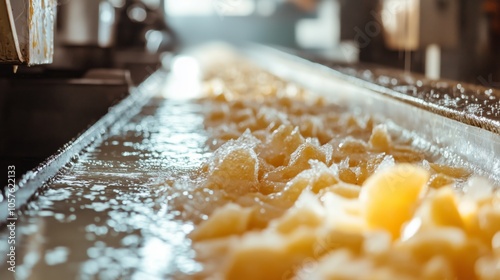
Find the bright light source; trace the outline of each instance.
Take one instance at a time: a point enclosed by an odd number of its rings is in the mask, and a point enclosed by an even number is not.
[[[199,78],[200,72],[200,68],[197,61],[193,58],[188,56],[179,56],[173,60],[172,67],[172,71],[174,75],[178,76]]]
[[[183,1],[175,0],[167,0],[165,6],[165,10],[166,14],[174,16],[185,16],[189,15],[198,16],[205,16],[213,14],[213,9],[212,0],[181,0]]]
[[[256,9],[254,0],[181,0],[168,0],[165,5],[165,13],[171,16],[210,16],[214,15],[225,16],[246,16],[252,14]]]
[[[171,73],[165,87],[162,91],[163,96],[172,99],[187,99],[199,97],[201,93],[201,70],[199,64],[194,58],[186,56],[179,56],[172,61]]]
[[[255,2],[252,0],[214,0],[213,3],[216,13],[220,16],[246,16],[250,15],[254,12],[255,8]]]

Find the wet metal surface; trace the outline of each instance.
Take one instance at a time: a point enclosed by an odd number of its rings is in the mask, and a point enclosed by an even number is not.
[[[16,276],[20,279],[165,279],[174,275],[178,278],[184,278],[200,269],[199,265],[193,261],[193,253],[185,233],[192,231],[192,224],[178,221],[177,212],[168,210],[166,181],[174,180],[189,183],[189,175],[208,154],[205,145],[206,138],[203,128],[203,119],[199,105],[185,101],[172,101],[156,97],[137,115],[124,125],[114,126],[108,136],[93,145],[69,166],[65,167],[20,216],[17,225],[17,259]],[[0,279],[12,279],[13,274],[7,270],[4,261],[0,267]],[[0,255],[5,257],[7,242],[0,242]],[[7,231],[2,229],[0,240],[5,240]]]
[[[332,66],[332,68],[350,76],[390,89],[399,94],[392,96],[394,97],[403,100],[421,108],[431,111],[467,124],[483,128],[496,133],[500,133],[500,90],[492,88],[461,83],[460,82],[443,80],[430,80],[420,75],[412,74],[405,74],[405,72],[388,69],[364,68]]]
[[[496,182],[500,182],[500,91],[478,86],[464,85],[446,80],[435,81],[427,80],[418,75],[410,74],[394,70],[364,70],[360,68],[335,66],[317,63],[267,47],[254,46],[243,51],[257,64],[285,80],[292,81],[305,88],[351,110],[358,110],[376,116],[392,120],[396,125],[420,136],[441,151],[443,162],[452,165],[467,166],[477,174],[486,177]]]
[[[345,80],[360,87],[367,88],[420,108],[466,124],[482,128],[500,134],[500,84],[490,75],[486,77],[478,76],[477,81],[482,85],[477,85],[445,79],[432,80],[419,73],[413,73],[374,64],[352,64],[338,63],[307,52],[285,49],[279,50],[259,45],[253,45],[246,48],[246,52],[261,52],[263,56],[284,57],[289,61],[309,64],[313,62],[316,66],[315,72],[329,72],[331,76]]]
[[[57,174],[19,216],[16,226],[16,278],[21,279],[188,279],[202,267],[193,260],[194,254],[186,234],[192,230],[193,225],[182,220],[182,213],[169,203],[174,188],[170,182],[189,187],[197,183],[190,175],[211,154],[206,144],[208,136],[203,127],[202,107],[194,101],[153,98],[140,112],[117,122],[109,131],[103,131],[97,140]],[[435,144],[444,160],[453,165],[470,164],[473,169],[497,182],[500,171],[500,135],[434,114],[372,90],[369,86],[341,78],[325,68],[261,52],[253,61],[276,75],[305,87],[349,109],[356,110],[394,120],[395,124],[423,137],[425,141]],[[13,279],[13,274],[7,270],[7,264],[4,259],[8,251],[7,231],[4,227],[0,232],[0,279]],[[190,84],[183,82],[180,87],[169,89],[175,94]]]

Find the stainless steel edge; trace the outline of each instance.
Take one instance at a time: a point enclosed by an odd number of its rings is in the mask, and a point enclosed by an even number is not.
[[[108,113],[74,140],[67,144],[52,156],[33,170],[26,173],[22,177],[16,184],[15,199],[15,207],[17,211],[24,206],[36,193],[40,189],[55,176],[68,164],[86,148],[100,138],[110,129],[115,125],[120,125],[127,121],[143,107],[151,98],[162,83],[163,79],[159,77],[165,74],[160,70],[152,75],[138,87],[130,89],[130,95],[111,108]],[[7,198],[0,194],[0,209],[5,209],[5,211],[0,211],[0,224],[5,223],[9,215],[8,210]]]
[[[264,46],[252,46],[243,49],[242,53],[253,62],[274,74],[284,79],[295,83],[336,103],[377,116],[390,121],[394,129],[402,129],[411,135],[414,140],[414,144],[433,153],[440,153],[442,163],[468,167],[478,174],[486,177],[498,184],[500,183],[500,134],[494,132],[500,131],[500,125],[495,121],[477,117],[467,112],[459,112],[397,91],[344,74],[323,65]],[[468,120],[466,124],[458,120]],[[470,124],[469,119],[475,122]]]

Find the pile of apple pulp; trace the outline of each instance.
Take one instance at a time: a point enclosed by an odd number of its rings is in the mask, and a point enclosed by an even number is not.
[[[173,206],[187,213],[183,216],[195,224],[191,237],[199,261],[204,268],[199,278],[223,279],[500,279],[500,195],[491,182],[478,177],[464,168],[438,164],[435,156],[413,148],[410,140],[397,133],[389,133],[386,124],[360,112],[351,112],[248,64],[238,61],[219,65],[206,75],[204,96],[196,101],[205,107],[205,126],[211,138],[208,144],[214,155],[193,175],[197,185],[187,189],[189,199],[173,199]]]

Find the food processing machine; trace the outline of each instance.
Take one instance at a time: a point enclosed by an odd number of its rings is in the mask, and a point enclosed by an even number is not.
[[[204,30],[187,31],[180,25],[186,18],[172,18],[168,25],[140,1],[85,1],[1,0],[0,5],[0,136],[0,162],[7,175],[3,184],[0,199],[0,242],[0,279],[15,279],[9,270],[12,250],[8,240],[15,240],[14,263],[18,277],[28,279],[115,279],[119,278],[134,279],[181,277],[188,278],[199,270],[187,237],[192,225],[181,223],[168,210],[166,194],[160,187],[210,155],[205,146],[208,136],[203,130],[202,107],[176,100],[194,89],[187,85],[199,83],[200,65],[211,59],[214,52],[234,52],[279,77],[297,84],[343,106],[393,120],[395,124],[421,136],[423,142],[432,142],[434,151],[444,155],[447,162],[471,168],[498,184],[500,171],[500,92],[495,87],[499,68],[477,65],[471,68],[482,70],[477,76],[470,76],[470,69],[455,74],[446,63],[460,57],[457,63],[468,66],[473,57],[464,55],[474,47],[463,45],[477,29],[457,23],[461,19],[470,19],[483,8],[486,12],[485,22],[475,22],[489,39],[483,47],[493,49],[498,46],[498,1],[487,1],[471,10],[466,1],[406,1],[402,6],[392,1],[379,1],[375,7],[371,1],[336,1],[339,20],[338,42],[345,40],[352,41],[362,63],[352,64],[334,61],[317,49],[291,50],[290,45],[283,49],[251,44],[237,47],[206,45],[172,58],[171,53],[181,41],[196,43],[190,36]],[[223,24],[237,20],[244,27],[243,18],[230,18],[230,2],[220,2],[214,20]],[[321,14],[288,7],[296,18],[313,19]],[[446,27],[448,36],[424,35],[437,25]],[[299,21],[285,17],[280,29],[291,35],[289,23]],[[130,38],[119,30],[139,30],[140,35]],[[422,74],[404,71],[405,53],[411,57],[406,59],[407,67]],[[340,53],[353,50],[341,44],[336,48]],[[476,82],[479,86],[453,80],[452,77]],[[499,58],[492,52],[487,52],[489,62]],[[287,43],[294,38],[284,38],[270,43]],[[462,38],[456,34],[465,28],[468,35]],[[266,36],[257,35],[259,43],[266,43]],[[364,11],[353,18],[355,8]],[[249,38],[258,31],[249,28]],[[169,2],[159,1],[162,10]],[[15,231],[7,226],[15,221]],[[423,21],[424,15],[436,20]],[[260,16],[251,15],[250,23]],[[256,5],[265,1],[249,1]],[[436,79],[448,75],[451,79]]]

